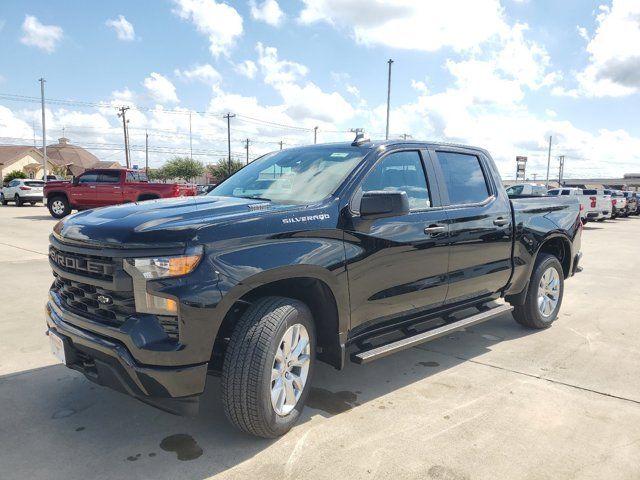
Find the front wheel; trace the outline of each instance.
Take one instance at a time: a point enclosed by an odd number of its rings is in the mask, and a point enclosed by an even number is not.
[[[536,329],[546,329],[556,320],[562,303],[564,287],[564,275],[562,267],[557,257],[549,254],[539,253],[529,284],[524,304],[514,306],[513,316],[518,323],[526,327]]]
[[[49,199],[47,203],[48,208],[51,215],[55,218],[59,219],[64,217],[70,214],[71,208],[66,198],[61,196],[57,196]]]
[[[222,377],[222,397],[225,414],[230,421],[243,431],[260,437],[271,438],[283,435],[293,427],[300,415],[309,392],[315,361],[315,329],[311,313],[305,304],[293,299],[281,297],[263,297],[250,306],[237,323],[224,358]]]
[[[9,203],[8,202],[5,198],[3,193],[0,192],[0,203],[4,206],[5,206]]]

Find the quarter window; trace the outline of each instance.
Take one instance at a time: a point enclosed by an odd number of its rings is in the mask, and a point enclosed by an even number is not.
[[[98,177],[98,182],[101,183],[118,183],[120,180],[120,171],[116,171],[110,172],[105,171],[100,173]]]
[[[473,155],[449,152],[437,152],[437,156],[442,170],[449,198],[449,202],[453,205],[479,203],[484,201],[490,196],[485,177],[478,157]]]
[[[369,174],[362,185],[362,192],[383,190],[392,191],[404,191],[408,195],[410,210],[418,210],[427,208],[431,206],[427,183],[419,151],[404,151],[390,154],[380,161]]]

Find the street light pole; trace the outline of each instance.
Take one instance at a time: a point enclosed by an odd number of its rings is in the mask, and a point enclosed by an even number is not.
[[[43,78],[39,79],[41,86],[41,99],[42,121],[42,126],[43,148],[43,179],[46,183],[47,179],[47,152],[46,137],[45,114],[45,103],[44,84],[46,80]]]
[[[387,102],[386,125],[386,130],[385,139],[389,139],[389,126],[390,106],[390,102],[391,80],[391,68],[394,61],[390,58],[387,63],[388,63],[388,83]]]
[[[317,132],[319,127],[317,126],[315,126],[314,129],[314,144],[318,143],[317,142]]]
[[[551,150],[552,140],[552,136],[549,137],[548,157],[548,161],[546,179],[546,183],[545,185],[548,190],[549,187],[549,183],[550,163]]]
[[[236,116],[235,114],[232,114],[229,112],[223,117],[227,119],[228,133],[228,176],[231,176],[231,166],[232,164],[231,159],[231,151],[230,130],[230,119]]]

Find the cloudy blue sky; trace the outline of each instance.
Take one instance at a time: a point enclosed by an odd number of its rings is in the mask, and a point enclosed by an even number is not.
[[[64,133],[72,142],[89,147],[99,158],[123,160],[121,127],[115,107],[128,104],[134,158],[141,162],[145,128],[149,134],[152,165],[158,165],[176,153],[189,154],[189,111],[191,115],[194,157],[208,163],[217,161],[226,151],[226,121],[221,117],[227,110],[238,115],[232,121],[232,148],[235,155],[244,157],[243,139],[249,138],[251,158],[270,150],[313,141],[313,127],[318,126],[318,141],[349,140],[351,127],[364,127],[374,138],[384,135],[387,59],[393,58],[391,135],[476,144],[491,150],[504,176],[513,177],[516,154],[530,157],[529,173],[545,174],[548,136],[553,135],[553,156],[566,156],[565,176],[616,176],[640,170],[640,125],[636,118],[640,105],[640,2],[636,0],[446,0],[259,0],[251,1],[185,0],[84,2],[78,1],[9,1],[0,4],[0,143],[27,143],[41,142],[38,77],[47,79],[49,140],[54,140]]]

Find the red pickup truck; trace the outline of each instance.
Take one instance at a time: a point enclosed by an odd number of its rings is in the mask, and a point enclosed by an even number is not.
[[[196,185],[169,183],[150,183],[145,173],[140,171],[128,169],[91,169],[69,181],[53,181],[47,182],[44,188],[44,201],[53,217],[60,218],[67,216],[72,209],[81,210],[99,207],[155,199],[197,195]]]

